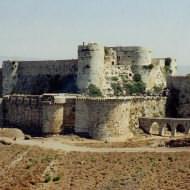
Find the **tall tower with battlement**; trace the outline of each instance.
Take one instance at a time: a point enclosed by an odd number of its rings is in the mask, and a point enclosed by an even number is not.
[[[105,54],[104,47],[96,43],[90,43],[86,45],[83,45],[85,44],[79,46],[78,49],[78,68],[77,81],[77,85],[79,89],[82,93],[86,91],[87,90],[89,85],[92,84],[99,88],[100,90],[103,88],[104,74],[104,56]]]

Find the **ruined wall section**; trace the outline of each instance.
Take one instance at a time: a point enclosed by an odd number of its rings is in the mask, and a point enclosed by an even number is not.
[[[123,81],[126,77],[128,81],[129,80],[133,80],[133,73],[130,65],[124,64],[122,65],[118,64],[117,59],[117,52],[113,48],[105,47],[105,61],[104,76],[105,74],[104,88],[103,93],[107,95],[108,96],[112,96],[114,95],[114,91],[112,85],[116,83],[117,83],[122,86],[123,85]]]
[[[171,58],[152,58],[152,51],[148,49],[141,47],[105,47],[105,52],[104,65],[105,63],[104,73],[105,77],[103,93],[108,96],[115,96],[114,88],[122,89],[120,94],[124,96],[128,94],[127,89],[125,89],[126,84],[133,80],[133,76],[136,74],[140,74],[141,77],[146,86],[146,92],[155,93],[161,92],[166,87],[166,83],[167,77],[175,75],[177,69],[176,66],[176,60]]]
[[[92,138],[104,140],[105,139],[113,140],[114,139],[123,139],[132,137],[133,135],[137,133],[139,129],[138,120],[139,117],[165,117],[165,112],[166,98],[162,97],[127,97],[125,98],[101,98],[97,99],[91,98],[82,99],[80,98],[76,100],[76,106],[75,131],[89,134]]]
[[[136,68],[136,72],[140,74],[142,78],[142,80],[146,85],[146,91],[152,92],[154,93],[155,91],[164,90],[162,89],[166,88],[167,78],[168,76],[172,76],[176,74],[177,67],[176,66],[176,60],[171,58],[153,58],[151,64],[149,65],[138,65]]]
[[[76,85],[77,63],[79,62],[76,60],[61,60],[59,61],[7,61],[3,63],[3,95],[12,94],[35,94],[63,92],[73,92],[77,90]]]

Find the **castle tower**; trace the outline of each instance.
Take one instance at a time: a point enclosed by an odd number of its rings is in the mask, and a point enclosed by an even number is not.
[[[152,54],[151,50],[141,47],[133,46],[135,47],[128,46],[130,47],[113,47],[114,51],[115,49],[117,53],[117,61],[119,65],[150,65],[151,63],[151,58]]]
[[[93,84],[101,90],[102,90],[103,86],[104,76],[104,47],[96,43],[91,43],[87,45],[80,45],[78,48],[78,68],[77,81],[77,85],[80,91],[82,92],[86,92],[87,89],[90,84]]]

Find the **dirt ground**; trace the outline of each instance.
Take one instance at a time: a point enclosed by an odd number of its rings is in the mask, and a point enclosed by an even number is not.
[[[127,148],[146,147],[161,147],[166,145],[169,144],[168,142],[173,140],[174,141],[185,139],[186,141],[190,142],[190,135],[189,135],[185,137],[184,136],[170,137],[150,136],[143,136],[125,140],[123,141],[117,141],[113,142],[96,140],[92,139],[84,138],[82,138],[76,135],[66,135],[62,136],[53,136],[46,139],[51,140],[53,141],[65,144],[73,145],[81,147],[100,148]],[[40,140],[40,138],[37,138],[37,140]],[[187,144],[188,145],[189,144],[190,147],[190,143]]]
[[[91,152],[71,152],[57,151],[39,148],[34,146],[13,145],[4,145],[0,144],[0,183],[0,189],[3,190],[88,190],[138,190],[190,190],[190,152],[175,152],[171,153],[167,152],[156,153],[140,152],[142,153],[114,152],[103,153]]]

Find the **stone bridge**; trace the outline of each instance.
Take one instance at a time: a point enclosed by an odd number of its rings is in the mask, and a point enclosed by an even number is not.
[[[166,136],[176,136],[177,131],[178,132],[186,134],[189,134],[190,132],[190,118],[160,118],[142,117],[140,118],[139,119],[139,125],[144,131],[144,132],[155,135]]]

